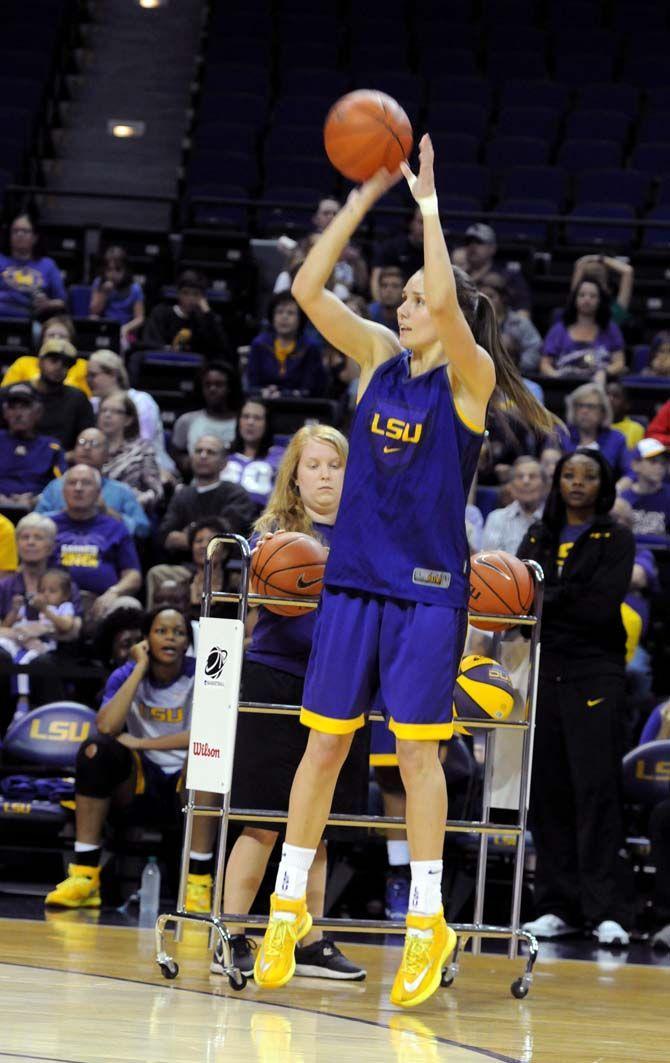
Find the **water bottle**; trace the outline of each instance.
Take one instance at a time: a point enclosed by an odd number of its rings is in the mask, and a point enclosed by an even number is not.
[[[153,928],[159,913],[160,889],[161,876],[156,857],[150,856],[142,872],[140,894],[139,921],[140,928]]]

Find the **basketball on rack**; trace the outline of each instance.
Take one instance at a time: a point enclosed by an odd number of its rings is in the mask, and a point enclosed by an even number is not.
[[[361,89],[341,97],[330,109],[324,127],[324,143],[329,160],[338,171],[352,181],[363,182],[373,176],[380,168],[385,167],[392,173],[410,153],[413,142],[412,128],[407,114],[393,98],[381,91]]]
[[[474,719],[503,721],[509,716],[514,704],[514,696],[512,680],[507,670],[498,662],[490,658],[477,655],[469,655],[462,658],[454,691],[454,718],[467,717]],[[463,725],[455,722],[455,731],[460,734],[472,734]]]
[[[257,594],[270,597],[318,597],[322,590],[325,565],[328,555],[328,548],[311,536],[295,532],[280,532],[260,544],[252,553],[251,570],[251,589]],[[275,613],[286,616],[294,616],[308,611],[303,607],[266,604],[266,607]]]
[[[471,558],[469,611],[485,614],[505,616],[526,615],[532,606],[534,594],[533,580],[530,571],[524,563],[513,555],[504,551],[482,551]],[[508,625],[487,621],[480,621],[471,617],[470,622],[474,628],[491,631],[504,630]]]

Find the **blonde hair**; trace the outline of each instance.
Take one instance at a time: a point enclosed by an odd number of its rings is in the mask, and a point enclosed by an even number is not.
[[[119,355],[112,351],[107,349],[101,349],[92,353],[89,358],[89,365],[93,364],[96,365],[109,374],[113,375],[120,390],[126,391],[129,386],[129,378],[123,361]]]
[[[50,540],[55,540],[57,533],[57,527],[54,521],[50,518],[42,514],[31,512],[19,520],[14,531],[18,537],[22,531],[32,529],[41,530]]]
[[[601,405],[603,415],[601,427],[607,428],[611,426],[613,417],[611,404],[608,396],[601,386],[590,381],[578,387],[565,397],[566,417],[566,422],[572,426],[575,422],[575,404],[580,402],[589,397],[596,396]]]
[[[312,520],[307,513],[297,488],[296,477],[298,464],[307,443],[313,440],[333,447],[344,464],[347,460],[349,447],[347,439],[336,429],[327,425],[304,425],[294,434],[289,443],[278,469],[273,491],[266,508],[254,525],[254,530],[261,533],[280,529],[311,534],[313,530]]]

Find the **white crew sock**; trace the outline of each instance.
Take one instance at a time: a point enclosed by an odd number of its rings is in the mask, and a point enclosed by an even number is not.
[[[411,861],[411,878],[409,912],[430,916],[438,913],[442,907],[442,894],[441,890],[443,863],[441,859],[433,861]]]
[[[80,853],[93,851],[99,849],[102,843],[94,844],[75,841],[74,846],[74,853]]]
[[[315,849],[302,848],[284,843],[282,847],[282,855],[277,875],[275,890],[276,894],[284,898],[295,900],[303,898],[306,893],[308,874],[313,862],[316,853]]]
[[[405,840],[390,840],[386,841],[388,865],[392,867],[406,866],[410,864],[410,855],[408,842]]]
[[[189,854],[189,858],[193,860],[200,861],[207,861],[213,859],[213,851],[206,853],[199,852],[191,849]]]

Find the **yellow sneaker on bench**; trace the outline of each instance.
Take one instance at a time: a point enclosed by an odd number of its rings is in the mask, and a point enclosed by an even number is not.
[[[211,913],[213,881],[211,873],[201,875],[188,873],[185,902],[185,910],[191,913],[206,914]]]
[[[70,908],[97,908],[101,906],[100,887],[100,868],[96,866],[69,864],[68,869],[68,877],[56,886],[54,890],[47,894],[44,904]]]
[[[390,997],[392,1004],[403,1007],[414,1007],[428,999],[440,985],[443,969],[454,950],[457,940],[455,932],[447,926],[442,910],[435,916],[422,916],[409,912],[406,919],[407,931],[402,960],[394,981]]]
[[[254,967],[254,978],[257,985],[263,988],[278,988],[286,984],[292,977],[296,969],[295,954],[296,944],[310,932],[312,925],[312,917],[307,911],[305,898],[294,900],[272,894],[270,918],[263,942],[257,956]]]

